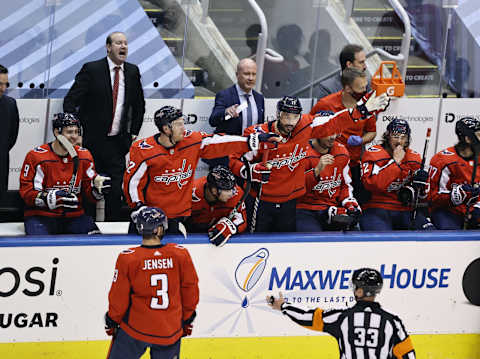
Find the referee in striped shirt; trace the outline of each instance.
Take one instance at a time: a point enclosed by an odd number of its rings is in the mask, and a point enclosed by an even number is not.
[[[351,308],[344,309],[324,310],[320,308],[305,311],[286,302],[281,292],[278,299],[272,296],[267,297],[267,302],[275,309],[279,310],[285,315],[298,324],[312,330],[323,331],[335,337],[338,343],[340,352],[340,359],[416,359],[412,343],[399,317],[383,310],[378,302],[375,302],[375,296],[381,291],[383,284],[382,276],[376,269],[362,268],[354,271],[352,278],[353,289],[357,303]]]

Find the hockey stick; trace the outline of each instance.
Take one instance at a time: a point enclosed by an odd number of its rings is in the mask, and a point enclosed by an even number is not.
[[[109,348],[109,349],[107,353],[106,359],[109,359],[114,342],[115,341],[118,329],[113,333],[110,343]]]
[[[476,185],[475,182],[478,163],[478,155],[476,151],[472,149],[474,153],[473,167],[471,181],[470,183],[473,189]],[[472,202],[471,200],[466,203],[466,209],[464,217],[464,224],[463,228],[465,229],[469,229],[469,214]]]
[[[70,194],[74,193],[75,184],[76,182],[79,163],[79,160],[78,155],[73,145],[65,136],[61,135],[57,135],[57,139],[66,150],[67,150],[68,154],[72,157],[73,165],[73,171],[71,179],[69,184],[68,193]]]
[[[251,224],[250,233],[254,233],[255,231],[257,215],[260,200],[262,192],[263,183],[261,182],[260,181],[259,189],[257,195],[255,199],[252,216],[252,220]],[[270,164],[266,162],[268,159],[269,149],[265,149],[262,156],[262,163],[265,163],[265,166],[269,169],[271,169],[271,164]]]
[[[251,179],[247,179],[246,182],[246,184],[244,190],[243,188],[244,192],[242,196],[230,213],[227,218],[231,220],[232,220],[239,211],[239,210],[241,206],[244,202],[250,191],[251,187]]]
[[[410,225],[410,229],[414,229],[418,206],[419,196],[419,190],[415,189],[414,195],[413,208],[412,213],[411,211]],[[427,132],[424,147],[421,165],[419,169],[424,170],[428,148],[430,140],[431,132],[431,128],[427,128]]]

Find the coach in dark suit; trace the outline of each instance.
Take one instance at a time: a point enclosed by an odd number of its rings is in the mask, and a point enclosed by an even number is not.
[[[75,81],[65,98],[63,106],[64,112],[78,112],[83,129],[83,146],[89,149],[93,156],[97,172],[106,174],[112,178],[112,192],[106,196],[106,207],[105,220],[110,221],[118,220],[120,214],[122,190],[121,186],[125,169],[125,156],[128,152],[132,141],[137,137],[141,127],[145,110],[145,103],[139,70],[137,66],[125,61],[128,54],[128,44],[125,34],[121,32],[114,32],[108,36],[106,41],[107,57],[97,61],[86,63],[75,77]]]
[[[225,133],[235,135],[242,135],[245,128],[255,124],[264,122],[264,99],[263,95],[253,90],[256,82],[256,75],[257,67],[255,62],[251,59],[246,58],[240,61],[237,67],[237,84],[221,91],[215,96],[215,104],[209,119],[210,125],[216,128],[214,133]],[[239,113],[237,113],[237,107],[244,102],[248,103],[248,107]],[[230,119],[224,119],[227,115],[231,117]]]
[[[247,58],[242,60],[238,63],[236,74],[238,83],[217,93],[215,99],[215,104],[209,119],[209,124],[215,128],[215,133],[224,133],[234,135],[242,135],[245,128],[258,123],[263,123],[265,119],[264,108],[264,96],[252,89],[255,88],[257,67],[256,64],[252,59]],[[210,169],[220,164],[228,166],[228,157],[223,157],[218,159],[203,160],[209,164]],[[238,105],[247,103],[247,107],[243,111],[237,112]]]
[[[9,165],[9,152],[15,144],[17,139],[19,127],[19,114],[16,102],[16,100],[4,94],[8,85],[8,70],[4,66],[0,65],[0,121],[2,128],[0,139],[0,199],[3,203],[8,187]]]

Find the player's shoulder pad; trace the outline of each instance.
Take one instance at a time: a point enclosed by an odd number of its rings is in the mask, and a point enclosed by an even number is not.
[[[179,244],[171,243],[170,244],[175,250],[179,249],[177,250],[181,250],[183,251],[187,249],[183,246]]]
[[[146,139],[142,139],[135,142],[134,146],[138,148],[143,151],[143,150],[147,150],[155,148],[154,147],[153,145],[149,143],[148,138]]]
[[[451,156],[456,155],[456,153],[449,150],[449,149],[445,149],[441,151],[440,150],[439,155],[446,156]]]
[[[49,149],[44,147],[43,144],[42,146],[38,146],[33,149],[32,151],[35,153],[39,153],[41,154],[50,152],[49,151]]]
[[[263,124],[256,124],[254,125],[249,127],[245,129],[244,134],[245,137],[251,133],[268,133],[268,127],[266,128],[264,128]]]
[[[130,249],[126,249],[121,252],[120,255],[126,255],[135,253],[135,249],[133,248],[128,248]]]
[[[75,148],[77,152],[79,158],[82,159],[93,160],[93,158],[90,151],[86,148],[81,147],[79,146],[75,146]]]
[[[374,145],[369,147],[366,149],[366,153],[367,152],[373,153],[380,152],[382,151],[382,147],[377,145]]]

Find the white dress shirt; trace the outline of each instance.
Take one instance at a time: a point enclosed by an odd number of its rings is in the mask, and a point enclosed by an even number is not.
[[[124,105],[125,93],[125,87],[124,66],[123,62],[120,66],[119,75],[119,84],[117,97],[115,114],[113,120],[111,130],[108,134],[108,136],[114,136],[118,134],[120,130],[120,123]],[[115,74],[114,68],[119,65],[116,65],[107,55],[107,59],[109,67],[110,78],[111,78],[112,93],[113,95],[113,90]]]
[[[254,125],[258,123],[258,110],[256,104],[255,99],[253,95],[253,91],[250,91],[249,95],[250,95],[249,99],[252,112],[252,125]],[[247,108],[246,108],[241,112],[242,114],[242,133],[246,128],[248,119]],[[247,102],[246,95],[245,97],[246,92],[244,91],[236,84],[236,88],[239,95],[240,100],[240,104]]]

